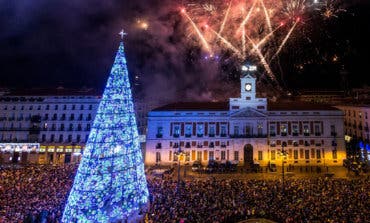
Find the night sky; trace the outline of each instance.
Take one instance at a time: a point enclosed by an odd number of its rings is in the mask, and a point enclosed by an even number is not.
[[[146,98],[150,97],[174,99],[219,100],[236,95],[239,85],[237,68],[240,62],[234,60],[225,53],[219,61],[204,60],[204,54],[198,46],[189,44],[184,18],[180,14],[181,1],[163,0],[137,0],[133,1],[105,0],[75,1],[47,0],[0,0],[0,87],[15,89],[40,87],[44,88],[62,86],[68,88],[76,88],[87,87],[102,91],[109,73],[120,39],[118,33],[123,27],[128,34],[125,40],[126,53],[131,79],[138,78],[134,93]],[[312,20],[304,24],[310,32],[293,38],[280,55],[280,67],[272,67],[277,71],[279,81],[282,87],[289,90],[312,89],[341,89],[345,85],[352,87],[361,87],[369,84],[369,76],[368,65],[369,61],[370,5],[367,0],[357,0],[350,3],[337,3],[346,11],[329,20]],[[147,29],[139,28],[139,21],[147,21],[149,25]],[[261,83],[268,85],[269,81],[260,79]],[[310,42],[305,38],[309,35]]]

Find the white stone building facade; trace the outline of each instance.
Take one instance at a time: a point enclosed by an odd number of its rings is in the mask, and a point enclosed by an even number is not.
[[[219,162],[231,161],[240,165],[258,164],[265,166],[271,163],[281,165],[283,156],[281,155],[282,147],[287,153],[284,163],[298,166],[317,165],[341,165],[346,157],[344,141],[343,112],[331,106],[315,105],[291,102],[269,103],[266,98],[256,98],[256,80],[252,75],[248,74],[241,79],[240,98],[232,98],[227,102],[194,102],[174,103],[155,109],[148,113],[148,129],[146,147],[145,164],[149,166],[158,164],[163,165],[170,165],[180,160],[180,164],[191,163],[198,160],[205,164],[212,160]],[[176,156],[180,146],[184,155]]]

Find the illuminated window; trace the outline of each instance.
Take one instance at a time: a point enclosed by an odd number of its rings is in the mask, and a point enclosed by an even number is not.
[[[198,137],[202,137],[204,133],[204,125],[202,124],[197,124],[197,135]]]
[[[239,151],[234,151],[234,160],[237,161],[239,160]]]
[[[258,151],[258,160],[263,160],[263,155],[262,151]]]
[[[215,126],[214,125],[210,125],[209,128],[209,135],[210,137],[214,137],[215,135]]]
[[[298,150],[294,150],[294,159],[298,159]]]
[[[275,160],[276,158],[276,151],[275,150],[271,150],[271,160]]]
[[[287,134],[287,125],[285,124],[283,124],[280,126],[281,136],[286,136]]]
[[[174,130],[173,128],[174,133],[173,136],[175,137],[179,137],[180,133],[180,125],[176,124],[175,126],[174,124]]]
[[[332,150],[332,157],[333,159],[337,159],[337,150]]]

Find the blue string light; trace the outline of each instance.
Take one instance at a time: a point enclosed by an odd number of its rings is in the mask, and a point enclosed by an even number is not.
[[[128,219],[132,214],[137,212],[142,208],[146,206],[148,198],[148,190],[144,170],[144,166],[139,141],[133,102],[124,51],[124,44],[121,42],[96,115],[84,152],[83,157],[79,166],[63,215],[62,222],[66,223],[109,222],[115,222],[119,220]]]

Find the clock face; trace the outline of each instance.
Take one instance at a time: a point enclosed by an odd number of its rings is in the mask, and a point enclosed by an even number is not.
[[[252,87],[253,86],[249,83],[248,82],[245,86],[245,90],[247,91],[251,91]]]

